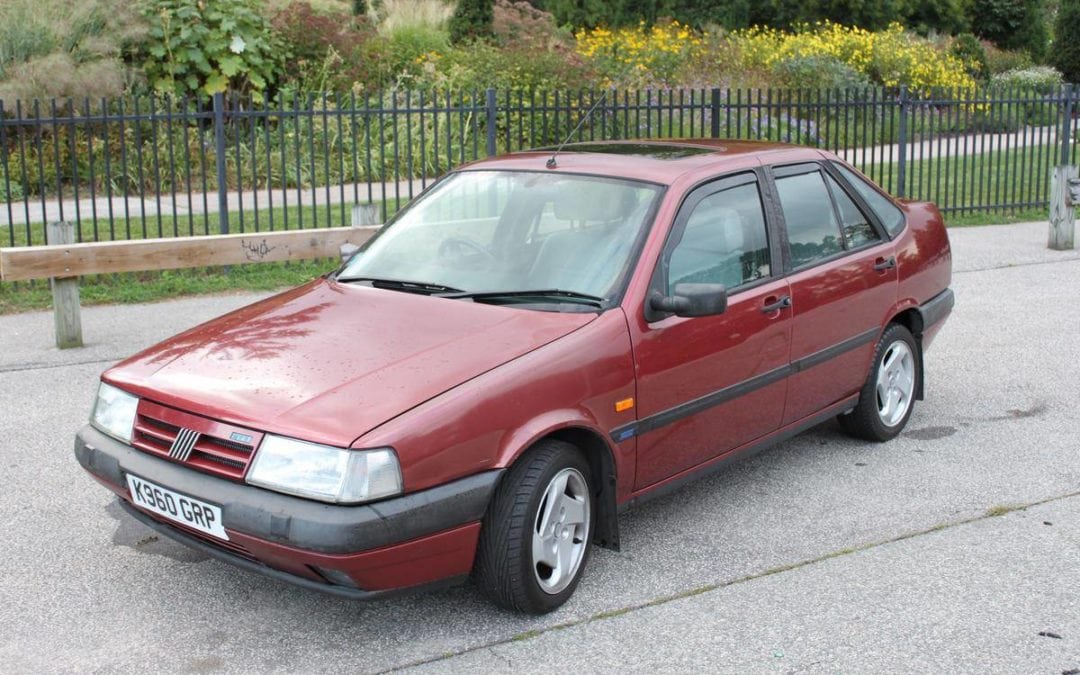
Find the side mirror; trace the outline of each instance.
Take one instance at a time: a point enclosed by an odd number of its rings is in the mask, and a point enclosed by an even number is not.
[[[671,313],[681,317],[701,317],[722,314],[727,309],[727,295],[725,286],[721,284],[697,283],[681,283],[675,285],[673,296],[664,296],[658,293],[650,297],[650,308],[660,312]]]

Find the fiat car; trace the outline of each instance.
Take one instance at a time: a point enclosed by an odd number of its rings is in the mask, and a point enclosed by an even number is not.
[[[835,417],[846,432],[870,442],[885,442],[901,433],[924,394],[924,354],[953,307],[950,246],[941,215],[931,203],[896,200],[838,157],[821,150],[763,143],[712,140],[585,143],[488,159],[451,171],[409,204],[334,272],[186,331],[104,371],[89,421],[75,439],[75,456],[89,474],[114,493],[131,516],[168,537],[252,572],[341,596],[363,599],[471,580],[499,606],[527,613],[548,613],[570,598],[586,569],[592,545],[619,549],[619,512]]]

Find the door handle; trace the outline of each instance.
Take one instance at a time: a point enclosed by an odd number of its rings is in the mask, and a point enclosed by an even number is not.
[[[782,296],[773,301],[766,304],[761,307],[761,312],[766,314],[778,311],[784,308],[791,307],[792,302],[790,296]]]
[[[885,271],[894,268],[896,265],[895,257],[891,256],[886,258],[878,258],[873,265],[873,269],[876,271]]]

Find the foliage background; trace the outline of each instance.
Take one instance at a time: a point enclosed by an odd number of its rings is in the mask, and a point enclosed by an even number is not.
[[[278,99],[312,91],[373,92],[393,88],[497,87],[518,89],[593,86],[857,86],[868,84],[917,87],[986,85],[997,74],[1038,65],[1055,66],[1077,79],[1077,0],[608,0],[376,0],[358,3],[348,0],[6,0],[0,4],[0,100],[158,93],[201,97],[222,89]],[[781,57],[762,58],[762,46],[779,48]]]

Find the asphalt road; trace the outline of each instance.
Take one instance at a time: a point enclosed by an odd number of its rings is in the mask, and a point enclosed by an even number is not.
[[[297,589],[231,568],[159,538],[118,511],[108,492],[84,475],[71,455],[71,438],[87,416],[98,373],[113,361],[182,328],[252,300],[250,295],[184,300],[149,306],[90,308],[83,313],[89,348],[61,353],[51,347],[51,318],[47,313],[0,317],[0,457],[5,481],[0,496],[5,570],[0,575],[0,672],[171,670],[179,672],[370,672],[403,667],[432,672],[585,672],[626,670],[752,672],[1013,672],[1058,674],[1080,669],[1080,390],[1080,254],[1047,252],[1045,224],[954,230],[956,310],[927,356],[928,390],[903,436],[883,446],[854,442],[829,423],[728,470],[622,516],[623,553],[596,550],[575,597],[559,611],[537,619],[494,610],[470,586],[363,605]]]

